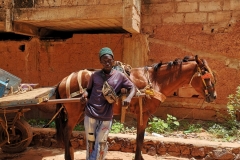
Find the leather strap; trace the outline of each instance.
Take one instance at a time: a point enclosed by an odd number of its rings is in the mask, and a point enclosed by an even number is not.
[[[67,77],[66,86],[66,94],[67,98],[71,98],[70,89],[70,82],[74,73],[70,73],[72,74]]]

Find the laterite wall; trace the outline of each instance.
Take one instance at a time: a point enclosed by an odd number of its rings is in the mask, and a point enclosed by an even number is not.
[[[185,0],[143,0],[142,9],[142,32],[149,35],[149,51],[150,49],[148,60],[151,62],[168,61],[183,57],[186,55],[199,55],[199,57],[207,60],[210,66],[217,74],[217,83],[216,87],[218,99],[212,104],[206,104],[201,100],[194,98],[183,98],[173,97],[167,99],[158,110],[158,114],[164,115],[171,114],[180,117],[197,119],[214,120],[220,120],[218,113],[224,113],[228,99],[227,98],[229,94],[235,93],[237,85],[240,85],[240,29],[240,0]]]
[[[226,110],[227,98],[229,94],[235,93],[236,88],[239,84],[240,74],[239,70],[240,66],[240,0],[234,0],[157,0],[142,0],[142,19],[141,34],[147,37],[149,50],[146,64],[150,64],[161,61],[169,61],[189,55],[196,55],[207,60],[212,69],[217,73],[217,84],[216,86],[218,97],[214,104],[205,104],[201,98],[179,98],[178,96],[168,97],[167,101],[162,104],[156,115],[163,116],[167,114],[171,114],[179,118],[203,119],[208,120],[218,120],[217,113]],[[71,72],[86,68],[99,68],[98,50],[102,47],[107,46],[113,49],[116,60],[122,60],[124,49],[124,39],[130,35],[114,34],[75,34],[72,38],[65,40],[55,40],[41,41],[37,38],[33,38],[28,41],[0,41],[0,67],[21,78],[22,82],[31,83],[39,83],[39,87],[46,86],[52,86],[56,84],[63,78],[71,73]],[[128,53],[130,58],[134,61],[134,53]],[[21,51],[20,47],[25,46],[25,50]]]

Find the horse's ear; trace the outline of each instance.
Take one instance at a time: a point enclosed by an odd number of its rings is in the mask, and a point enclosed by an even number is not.
[[[203,63],[199,58],[197,54],[195,57],[195,59],[197,63],[197,64],[202,65],[203,65]]]

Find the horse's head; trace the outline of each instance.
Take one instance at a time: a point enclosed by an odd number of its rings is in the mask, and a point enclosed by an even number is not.
[[[209,103],[214,101],[215,100],[217,96],[215,88],[216,80],[216,78],[210,67],[208,66],[207,61],[203,59],[199,59],[199,57],[197,56],[195,56],[195,60],[197,64],[197,71],[195,75],[194,75],[192,79],[191,84],[195,89],[196,91],[200,93],[205,97],[205,101]]]

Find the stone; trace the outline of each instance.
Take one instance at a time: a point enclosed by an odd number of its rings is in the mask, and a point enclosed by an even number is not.
[[[197,156],[204,157],[205,156],[205,152],[203,147],[194,147],[193,149],[192,147],[192,151],[191,155],[194,157],[199,157]]]
[[[153,156],[157,154],[156,147],[152,146],[148,149],[148,150],[147,154]]]
[[[233,160],[234,158],[233,154],[231,153],[227,150],[222,150],[218,149],[220,150],[213,150],[212,153],[213,153],[212,156],[214,159],[223,160]]]

